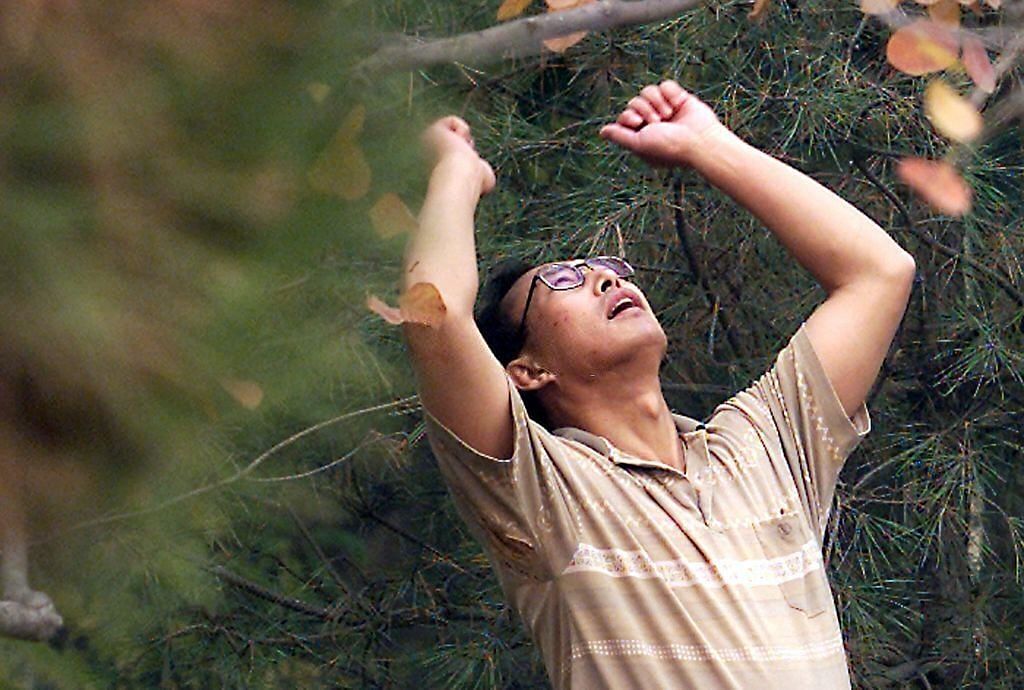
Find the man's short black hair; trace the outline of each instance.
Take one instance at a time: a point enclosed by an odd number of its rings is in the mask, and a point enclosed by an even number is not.
[[[476,317],[477,326],[489,347],[503,367],[519,355],[523,345],[524,338],[518,331],[518,319],[507,317],[501,307],[501,302],[518,279],[535,266],[518,258],[510,258],[495,264],[490,271],[481,292]],[[550,429],[551,425],[546,413],[533,393],[526,391],[520,392],[529,417],[544,426]]]
[[[506,365],[520,353],[524,340],[518,332],[518,324],[506,317],[501,307],[501,302],[518,279],[534,266],[517,258],[502,260],[491,269],[482,290],[476,317],[477,326],[491,350],[502,365]]]

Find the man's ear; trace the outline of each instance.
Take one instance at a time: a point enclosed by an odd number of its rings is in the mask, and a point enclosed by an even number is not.
[[[511,361],[506,367],[506,371],[518,389],[525,391],[537,391],[555,380],[556,375],[538,364],[529,355],[523,355]]]

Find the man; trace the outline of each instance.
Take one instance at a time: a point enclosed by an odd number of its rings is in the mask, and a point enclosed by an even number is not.
[[[720,123],[710,108],[671,80],[644,88],[600,135],[653,165],[690,167],[753,213],[828,293],[761,379],[720,405],[704,424],[671,413],[660,389],[659,370],[667,338],[622,259],[603,257],[533,267],[515,280],[482,317],[492,348],[473,319],[477,280],[472,218],[478,199],[496,185],[492,168],[476,155],[467,124],[455,117],[440,119],[424,135],[436,159],[419,225],[407,249],[404,283],[433,282],[449,308],[437,327],[407,325],[405,331],[435,453],[459,510],[485,547],[507,596],[534,636],[554,688],[848,688],[847,660],[820,552],[824,526],[840,465],[870,427],[864,403],[906,307],[915,270],[912,258],[863,214],[804,175],[741,141]],[[554,433],[526,416],[525,396]]]

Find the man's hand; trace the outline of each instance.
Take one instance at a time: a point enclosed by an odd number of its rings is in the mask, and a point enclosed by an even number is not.
[[[462,119],[456,116],[446,116],[436,121],[423,132],[423,142],[434,168],[452,162],[458,165],[468,165],[469,170],[480,176],[480,196],[489,193],[496,184],[495,174],[490,164],[483,160],[476,152],[469,125]]]
[[[635,153],[650,165],[661,167],[691,165],[693,153],[710,137],[728,131],[720,122],[710,107],[695,96],[687,92],[674,81],[669,80],[657,85],[649,85],[643,88],[638,96],[631,99],[616,121],[601,128],[599,135]]]

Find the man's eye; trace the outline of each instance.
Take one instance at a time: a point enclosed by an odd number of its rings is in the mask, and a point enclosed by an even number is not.
[[[556,287],[568,287],[578,282],[578,278],[574,273],[566,271],[567,272],[560,272],[552,277],[551,283]]]

